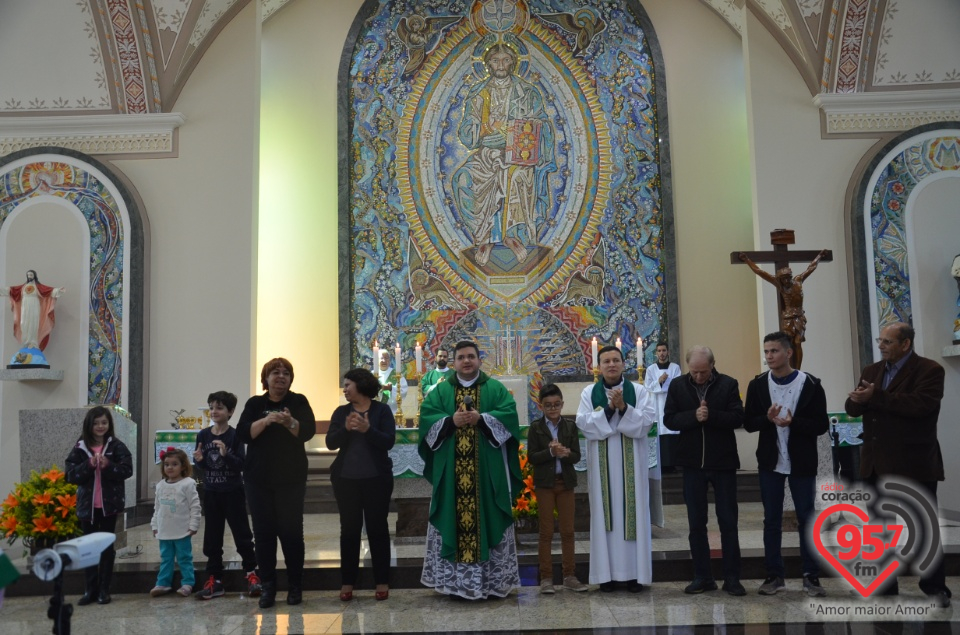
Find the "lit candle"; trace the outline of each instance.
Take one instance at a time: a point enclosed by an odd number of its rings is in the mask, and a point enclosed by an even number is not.
[[[375,375],[379,373],[380,351],[377,340],[374,341],[373,348],[373,361],[372,359],[373,372]]]
[[[598,365],[598,343],[596,337],[593,337],[592,342],[592,364],[595,369]]]
[[[396,343],[394,351],[395,353],[395,369],[398,375],[402,374],[401,373],[401,349],[399,343]]]
[[[422,348],[419,342],[417,342],[415,348],[416,371],[418,375],[423,373],[423,368],[422,361],[423,363],[422,354]]]
[[[636,352],[637,354],[637,366],[638,370],[643,367],[643,344],[642,337],[638,337],[637,340]]]
[[[622,351],[622,343],[621,338],[618,337],[615,342],[616,348]]]

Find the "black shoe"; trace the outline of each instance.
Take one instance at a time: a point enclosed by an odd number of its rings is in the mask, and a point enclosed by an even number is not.
[[[697,594],[709,591],[717,590],[717,583],[712,579],[695,578],[683,591],[687,594]]]
[[[609,593],[614,591],[616,588],[616,584],[613,580],[599,584],[599,588],[601,592]]]
[[[97,593],[92,590],[87,590],[84,594],[77,602],[78,606],[85,606],[91,604],[95,602],[97,597]]]
[[[633,593],[639,593],[644,590],[644,586],[640,583],[639,584],[636,580],[632,580],[627,583],[627,587],[628,592]]]
[[[746,596],[746,590],[739,580],[735,579],[731,579],[724,582],[722,590],[733,596]]]
[[[262,589],[258,604],[260,609],[266,609],[274,606],[276,597],[276,582],[262,582]]]
[[[298,585],[290,585],[288,591],[286,601],[287,605],[297,605],[301,604],[302,600],[302,587]]]
[[[111,597],[109,592],[111,584],[116,553],[112,546],[109,550],[102,553],[100,558],[98,575],[99,579],[99,592],[97,602],[101,605],[105,605],[111,603]]]

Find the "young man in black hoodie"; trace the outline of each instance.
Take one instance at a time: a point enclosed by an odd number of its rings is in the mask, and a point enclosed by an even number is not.
[[[783,560],[781,554],[782,520],[785,483],[789,483],[797,514],[803,575],[803,589],[812,597],[827,595],[819,580],[819,567],[807,533],[814,516],[815,483],[818,465],[817,437],[827,432],[829,425],[825,393],[819,378],[792,368],[793,349],[790,336],[780,331],[766,335],[763,345],[764,357],[769,370],[751,381],[747,391],[744,426],[748,432],[759,432],[757,455],[761,494],[764,510],[764,546],[767,577],[759,589],[760,595],[773,595],[785,588]]]
[[[668,429],[680,431],[674,463],[683,468],[684,499],[687,506],[690,548],[695,570],[695,579],[684,590],[690,595],[718,589],[711,571],[709,544],[707,534],[708,486],[713,485],[718,525],[720,529],[724,580],[723,590],[735,597],[747,594],[740,580],[740,552],[737,523],[738,516],[736,470],[740,467],[734,430],[742,426],[744,411],[736,379],[716,372],[713,350],[704,346],[695,346],[688,351],[686,357],[688,373],[673,380],[670,385],[664,410],[664,424]]]

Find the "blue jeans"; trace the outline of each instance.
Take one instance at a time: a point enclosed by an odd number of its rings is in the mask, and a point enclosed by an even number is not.
[[[789,482],[790,489],[794,502],[798,523],[799,543],[803,575],[819,576],[819,567],[810,544],[807,530],[813,520],[816,476],[801,477],[760,469],[759,474],[760,492],[764,510],[764,526],[763,537],[765,556],[765,566],[768,576],[785,577],[785,569],[781,553],[782,535],[782,517],[786,483]]]
[[[157,579],[157,586],[172,587],[175,559],[180,568],[182,585],[195,586],[195,572],[192,553],[191,535],[175,540],[160,540],[160,551],[161,561]]]
[[[716,513],[721,536],[723,572],[725,580],[740,580],[740,550],[737,526],[738,516],[736,470],[705,470],[697,468],[683,467],[683,475],[684,499],[686,504],[688,517],[690,550],[694,565],[695,577],[699,579],[712,580],[709,543],[707,535],[708,507],[707,490],[711,483],[714,489]]]

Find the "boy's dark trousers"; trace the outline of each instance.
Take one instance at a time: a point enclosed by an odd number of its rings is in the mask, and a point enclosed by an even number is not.
[[[247,514],[245,490],[241,487],[230,491],[204,490],[204,501],[205,525],[203,543],[203,552],[207,559],[205,578],[212,575],[216,579],[220,579],[224,571],[223,558],[223,548],[225,525],[229,525],[237,550],[241,557],[244,572],[248,573],[256,570],[256,561],[253,538]]]

